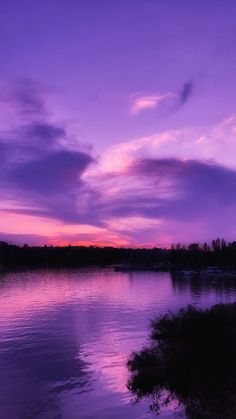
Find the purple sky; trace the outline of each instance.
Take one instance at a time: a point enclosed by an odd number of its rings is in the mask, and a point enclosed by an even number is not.
[[[30,0],[3,0],[0,5],[0,154],[1,158],[0,175],[0,239],[18,243],[43,244],[93,244],[165,246],[178,242],[208,241],[219,236],[229,240],[236,239],[236,132],[236,2],[232,0],[191,1],[187,0],[57,0],[34,2]]]

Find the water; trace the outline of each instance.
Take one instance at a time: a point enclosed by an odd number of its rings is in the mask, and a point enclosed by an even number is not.
[[[236,286],[235,282],[223,281],[173,280],[169,273],[121,273],[110,270],[65,270],[61,271],[32,271],[1,274],[0,279],[0,419],[125,419],[149,419],[153,417],[148,408],[148,404],[143,403],[133,406],[130,402],[131,397],[126,387],[128,375],[126,361],[133,350],[139,350],[147,340],[149,321],[158,314],[164,313],[170,309],[175,310],[190,303],[202,307],[206,307],[218,302],[231,302],[235,300]],[[164,411],[160,418],[174,418],[173,411]]]

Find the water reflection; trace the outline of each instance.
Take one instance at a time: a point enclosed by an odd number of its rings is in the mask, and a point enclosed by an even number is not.
[[[134,406],[130,405],[130,395],[126,387],[127,377],[126,362],[131,352],[142,347],[147,336],[149,321],[157,314],[164,313],[170,309],[175,310],[189,303],[205,306],[216,302],[235,299],[236,287],[228,283],[224,285],[195,283],[170,277],[168,273],[161,274],[148,272],[138,273],[123,273],[110,270],[87,270],[81,271],[71,270],[44,272],[16,272],[2,275],[0,281],[0,305],[1,309],[0,324],[0,417],[4,419],[23,419],[34,418],[38,419],[113,418],[151,418],[147,405]],[[161,417],[173,416],[172,412],[164,411]]]
[[[200,297],[204,296],[205,303],[207,300],[207,296],[210,296],[214,300],[215,296],[222,301],[234,301],[236,293],[236,280],[232,278],[228,277],[224,278],[225,277],[218,278],[213,276],[205,278],[198,275],[191,276],[187,276],[179,274],[171,274],[172,284],[174,290],[179,293],[186,292],[186,290],[189,290],[193,298],[200,296]]]
[[[19,331],[19,325],[13,338],[2,343],[1,348],[1,360],[0,364],[1,374],[0,380],[1,386],[1,401],[12,401],[4,410],[5,417],[11,417],[12,410],[22,418],[35,417],[44,417],[43,414],[52,411],[55,413],[58,409],[56,401],[56,397],[51,394],[54,392],[68,391],[74,388],[78,389],[89,390],[88,384],[91,377],[91,373],[85,360],[80,357],[80,345],[74,333],[74,321],[73,314],[70,309],[62,307],[56,314],[44,313],[33,318],[30,327]]]

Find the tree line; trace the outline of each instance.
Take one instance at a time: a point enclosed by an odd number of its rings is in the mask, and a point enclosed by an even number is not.
[[[124,248],[108,247],[86,246],[67,246],[63,247],[57,246],[27,246],[29,245],[19,246],[0,241],[0,266],[5,267],[24,266],[41,267],[45,268],[52,267],[72,267],[95,266],[125,265],[139,269],[145,269],[152,268],[158,270],[167,270],[190,269],[200,270],[205,269],[210,266],[217,266],[223,268],[236,268],[236,241],[231,242],[227,242],[223,239],[216,239],[210,244],[206,244],[192,243],[187,246],[180,244],[172,245],[170,249],[156,247],[152,248]]]
[[[63,247],[55,246],[27,246],[29,245],[19,246],[4,242],[0,242],[0,264],[2,267],[21,266],[44,267],[42,268],[53,267],[71,267],[96,266],[104,266],[124,264],[135,265],[141,264],[144,266],[153,265],[160,262],[163,258],[163,254],[169,252],[158,248],[148,249],[117,248],[113,247],[79,246],[67,246]]]

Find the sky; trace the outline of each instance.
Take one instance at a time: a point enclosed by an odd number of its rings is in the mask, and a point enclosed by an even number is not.
[[[232,0],[178,0],[42,0],[36,3],[29,0],[2,0],[0,6],[0,240],[18,244],[139,246],[169,246],[173,243],[208,242],[218,237],[228,240],[236,239],[236,23],[236,2]]]

